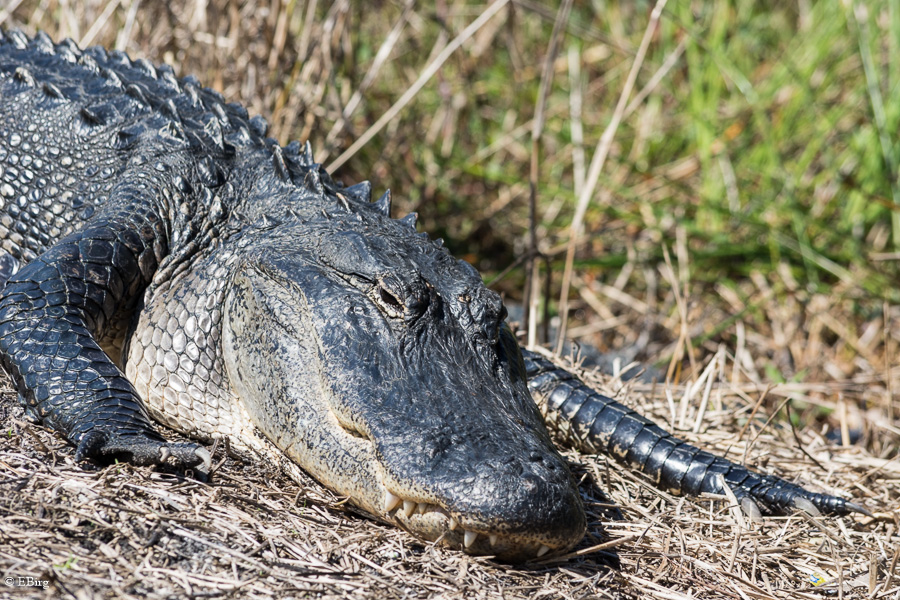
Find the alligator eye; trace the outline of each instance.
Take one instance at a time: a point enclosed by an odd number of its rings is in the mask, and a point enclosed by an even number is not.
[[[388,316],[397,318],[403,316],[405,312],[405,306],[401,300],[387,289],[380,285],[371,292],[370,296],[375,302]]]
[[[382,302],[386,305],[391,307],[395,309],[402,309],[402,303],[392,294],[389,291],[382,287],[383,288],[379,288],[379,296]]]

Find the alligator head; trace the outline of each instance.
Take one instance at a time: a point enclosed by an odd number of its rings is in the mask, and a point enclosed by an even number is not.
[[[398,525],[419,537],[513,562],[571,548],[583,535],[586,521],[579,494],[566,464],[554,448],[528,390],[519,346],[504,321],[506,313],[498,294],[486,289],[474,267],[453,258],[437,243],[415,233],[413,220],[389,220],[372,202],[304,218],[291,218],[246,240],[227,300],[224,338],[228,375],[255,425],[290,458],[318,480],[375,517]]]

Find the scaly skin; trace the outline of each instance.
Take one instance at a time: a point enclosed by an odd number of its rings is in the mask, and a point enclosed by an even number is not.
[[[389,194],[372,203],[369,183],[346,188],[333,181],[297,142],[283,148],[265,136],[266,123],[188,78],[117,53],[11,32],[0,35],[0,284],[0,358],[29,413],[77,446],[76,457],[208,469],[209,453],[197,444],[170,444],[156,431],[151,418],[202,441],[223,437],[265,459],[289,458],[288,471],[300,467],[366,511],[426,539],[513,561],[570,549],[585,533],[585,517],[576,484],[552,443],[529,392],[521,351],[504,322],[506,310],[473,269],[415,230],[414,216],[391,220]],[[662,484],[689,494],[712,489],[695,465],[704,463],[772,510],[784,510],[802,496],[835,513],[850,507],[765,476],[751,486],[744,469],[682,445],[661,454],[669,438],[630,415],[636,436],[614,433],[609,449],[659,477]],[[556,399],[570,383],[561,372],[528,356],[538,390]],[[590,428],[616,427],[609,408],[595,414]],[[576,427],[590,423],[575,413]],[[601,449],[602,435],[587,446]]]
[[[724,494],[723,484],[728,486],[749,516],[756,517],[766,514],[786,514],[797,508],[813,513],[846,514],[852,512],[867,513],[863,507],[834,496],[812,492],[774,476],[755,473],[745,467],[709,453],[677,438],[637,412],[591,389],[576,377],[533,352],[524,351],[529,389],[542,407],[548,422],[564,424],[570,443],[584,452],[608,454],[620,463],[649,475],[658,487],[676,495]]]

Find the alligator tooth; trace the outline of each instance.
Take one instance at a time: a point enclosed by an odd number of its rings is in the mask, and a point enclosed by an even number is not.
[[[396,508],[403,500],[398,496],[386,489],[384,496],[384,506],[385,512],[390,512]]]
[[[425,514],[428,505],[429,504],[420,502],[419,504],[418,502],[417,510],[418,514]]]
[[[497,544],[498,540],[498,535],[494,534],[489,534],[489,539],[491,546],[495,546]]]
[[[476,540],[477,536],[478,536],[477,532],[471,531],[465,531],[464,536],[464,545],[466,549],[472,546]]]
[[[549,547],[545,545],[541,545],[537,552],[537,557],[541,557],[547,553],[550,549]]]
[[[459,525],[458,521],[454,518],[451,516],[449,519],[449,530],[452,531],[456,530]]]
[[[409,500],[403,500],[403,510],[406,517],[410,517],[413,514],[417,507],[417,503],[413,501]]]

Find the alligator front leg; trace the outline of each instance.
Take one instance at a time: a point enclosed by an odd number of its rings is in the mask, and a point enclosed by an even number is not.
[[[594,391],[573,375],[533,352],[523,351],[530,389],[552,421],[557,419],[565,423],[579,449],[590,452],[606,453],[619,462],[644,472],[651,477],[659,488],[675,494],[697,495],[704,493],[724,494],[722,482],[727,483],[747,515],[755,519],[763,514],[787,514],[793,509],[801,509],[809,513],[845,514],[851,512],[869,513],[864,507],[834,496],[812,492],[775,476],[760,474],[680,440],[651,421],[618,402]]]
[[[170,444],[156,432],[131,383],[97,343],[113,322],[127,316],[153,275],[165,245],[165,229],[159,218],[139,201],[142,191],[122,186],[112,197],[108,208],[81,231],[68,236],[12,276],[0,295],[0,361],[12,378],[29,414],[62,434],[77,447],[76,460],[94,458],[103,460],[122,459],[137,464],[160,464],[169,460],[186,468],[209,463],[209,452],[193,444]]]

